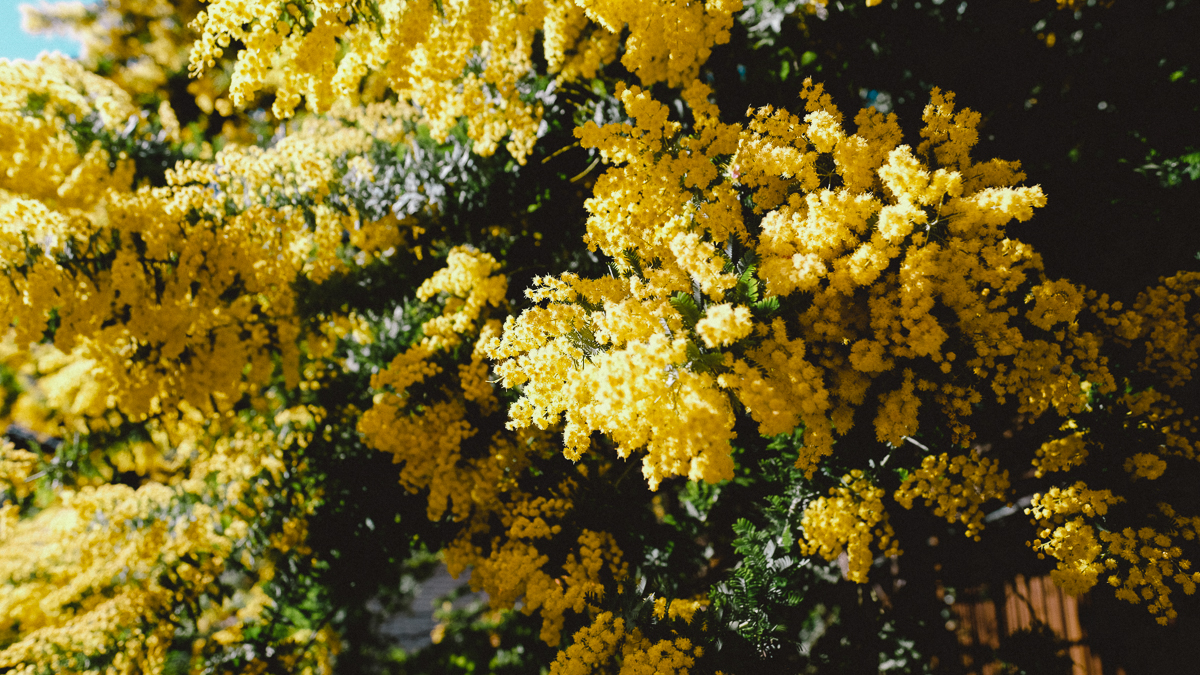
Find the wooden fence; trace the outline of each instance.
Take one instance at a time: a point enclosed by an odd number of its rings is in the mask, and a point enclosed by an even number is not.
[[[1087,636],[1079,620],[1079,600],[1063,593],[1048,576],[1026,578],[1020,574],[1004,585],[1003,598],[988,598],[978,589],[964,593],[951,604],[950,608],[954,618],[953,628],[964,651],[964,664],[969,668],[974,666],[972,652],[982,652],[981,648],[997,649],[1006,637],[1020,630],[1033,628],[1037,622],[1046,625],[1056,636],[1070,644],[1068,649],[1073,665],[1072,675],[1105,675],[1100,657],[1092,652],[1086,641]],[[1000,675],[999,667],[994,664],[982,664],[974,672],[980,675]],[[1125,675],[1125,671],[1119,667],[1108,671],[1107,675]]]

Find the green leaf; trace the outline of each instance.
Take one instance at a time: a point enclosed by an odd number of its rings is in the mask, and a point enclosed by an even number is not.
[[[778,311],[780,305],[778,296],[772,296],[754,303],[751,307],[752,313],[758,318],[766,318]]]
[[[679,313],[683,319],[686,327],[689,329],[693,329],[701,317],[700,309],[697,305],[695,299],[689,294],[683,292],[679,292],[670,298],[670,303]],[[689,350],[695,346],[689,345]]]

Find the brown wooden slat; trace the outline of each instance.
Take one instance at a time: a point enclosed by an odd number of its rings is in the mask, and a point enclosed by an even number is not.
[[[1014,585],[1011,583],[1006,583],[1004,588],[1005,608],[1005,634],[1010,635],[1018,629],[1019,623],[1019,617],[1017,607],[1019,601],[1016,596]]]
[[[976,633],[978,643],[994,648],[999,648],[999,629],[995,604],[990,601],[974,603],[973,618],[976,624]]]
[[[1030,596],[1028,584],[1023,575],[1017,575],[1014,580],[1014,586],[1017,597],[1016,607],[1017,609],[1017,624],[1016,629],[1026,629],[1030,627],[1032,623],[1032,617],[1028,600]]]
[[[1043,584],[1043,589],[1046,601],[1047,617],[1046,622],[1056,635],[1066,638],[1067,636],[1063,605],[1064,595],[1055,583],[1047,578]]]
[[[1066,629],[1066,638],[1072,642],[1077,642],[1083,638],[1083,634],[1079,619],[1078,610],[1078,603],[1075,597],[1064,594],[1064,614]]]
[[[1028,579],[1029,596],[1028,596],[1035,621],[1047,624],[1046,615],[1045,599],[1042,587],[1042,580],[1039,576]]]
[[[950,607],[956,623],[955,632],[959,642],[965,648],[980,646],[998,648],[1007,636],[1019,630],[1031,629],[1035,620],[1045,624],[1060,638],[1071,643],[1068,652],[1072,661],[1072,675],[1104,675],[1101,658],[1093,653],[1085,641],[1086,633],[1080,623],[1077,599],[1062,593],[1049,576],[1027,578],[1018,574],[1011,582],[1004,584],[1003,609],[993,600],[967,601],[979,590],[963,592],[961,600]],[[968,668],[976,665],[971,675],[998,675],[998,668],[992,664],[974,664],[974,658],[964,651],[962,655],[964,665]],[[1124,671],[1118,668],[1117,675],[1124,675]]]

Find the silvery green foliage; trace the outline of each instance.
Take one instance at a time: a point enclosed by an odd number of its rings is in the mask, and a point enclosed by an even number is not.
[[[353,169],[347,171],[342,180],[344,195],[339,197],[355,207],[362,218],[378,221],[390,212],[401,218],[424,212],[438,214],[472,211],[483,206],[490,181],[488,172],[483,171],[480,158],[472,154],[468,145],[457,138],[452,137],[447,143],[440,146],[417,142],[397,147],[379,141],[369,154],[374,170],[374,181]]]

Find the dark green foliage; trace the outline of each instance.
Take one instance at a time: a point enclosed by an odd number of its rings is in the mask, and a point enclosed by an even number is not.
[[[96,141],[108,153],[110,170],[115,169],[118,161],[127,158],[133,160],[135,168],[134,185],[140,185],[143,181],[157,188],[166,185],[165,171],[174,167],[178,161],[189,158],[178,145],[170,142],[165,132],[155,119],[150,125],[135,117],[129,119],[124,127],[116,132],[106,129],[98,113],[92,112],[82,119],[76,119],[75,115],[68,116],[67,127],[75,141],[80,155],[84,155]]]

